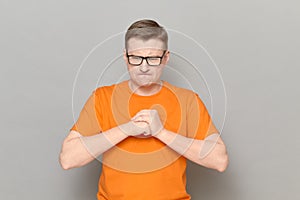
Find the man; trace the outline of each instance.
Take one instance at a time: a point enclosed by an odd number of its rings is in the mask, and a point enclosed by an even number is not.
[[[98,157],[102,155],[102,171],[99,181],[99,190],[96,197],[100,200],[108,199],[113,200],[159,200],[192,199],[186,191],[186,158],[202,166],[223,172],[229,163],[225,145],[213,123],[205,106],[197,94],[187,89],[177,87],[165,81],[160,80],[163,70],[169,59],[167,31],[156,22],[152,20],[141,20],[134,23],[129,27],[125,36],[125,43],[124,58],[131,79],[109,86],[99,87],[94,91],[85,104],[77,121],[64,141],[60,155],[60,163],[65,170],[85,165]]]

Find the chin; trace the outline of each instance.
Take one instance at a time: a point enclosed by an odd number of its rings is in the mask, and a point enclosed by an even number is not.
[[[152,81],[141,81],[143,82],[139,82],[139,86],[141,87],[145,87],[150,86],[156,83]]]
[[[146,79],[147,80],[143,79],[141,80],[140,78],[140,80],[136,80],[135,83],[140,86],[147,86],[152,84],[153,83],[152,80]]]

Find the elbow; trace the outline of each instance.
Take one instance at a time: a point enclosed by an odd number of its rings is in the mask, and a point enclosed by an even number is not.
[[[70,143],[64,142],[62,146],[62,149],[59,156],[59,162],[61,166],[64,170],[66,170],[70,169],[74,167],[73,164],[74,166],[73,156],[74,158],[72,151],[69,150],[73,148],[70,145]]]
[[[217,171],[222,172],[224,172],[227,168],[229,163],[229,159],[227,153],[219,160],[221,160],[219,166],[218,164],[218,168]]]
[[[59,162],[61,166],[64,170],[68,170],[72,168],[69,162],[68,161],[67,157],[66,159],[67,155],[66,157],[65,153],[61,152],[59,158]]]
[[[78,161],[81,160],[77,158],[79,157],[78,155],[79,153],[77,149],[81,147],[79,146],[78,148],[78,140],[80,145],[81,144],[80,140],[78,136],[80,134],[76,132],[74,133],[70,132],[73,134],[69,134],[65,139],[63,142],[60,154],[59,155],[59,162],[61,166],[64,170],[68,170],[72,168],[78,167]]]
[[[91,161],[90,157],[87,159],[86,157],[90,154],[86,153],[87,156],[82,156],[83,152],[77,149],[83,148],[81,149],[85,150],[84,148],[80,146],[76,146],[76,141],[74,142],[66,142],[62,145],[62,149],[59,156],[59,162],[61,166],[64,170],[68,170],[74,168],[80,167],[86,164]]]

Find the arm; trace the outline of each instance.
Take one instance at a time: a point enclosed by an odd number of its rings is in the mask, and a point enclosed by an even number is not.
[[[125,139],[129,136],[133,136],[138,137],[143,133],[149,133],[149,128],[147,123],[141,122],[135,122],[129,121],[129,122],[113,128],[99,134],[94,135],[90,136],[82,136],[79,132],[75,131],[71,131],[64,141],[62,147],[59,160],[61,165],[63,169],[70,169],[76,167],[80,167],[87,164],[106,151],[121,141]]]
[[[136,120],[140,118],[149,124],[151,133],[151,135],[157,138],[181,155],[198,164],[210,168],[215,169],[221,172],[225,171],[228,164],[228,157],[225,145],[221,138],[218,134],[213,134],[207,137],[203,140],[196,139],[187,137],[181,135],[165,129],[162,124],[159,116],[157,110],[143,110],[136,114],[136,117],[132,120]]]
[[[134,136],[138,137],[142,132],[148,133],[149,129],[148,125],[142,122],[138,123],[132,122],[129,118],[129,122],[123,124],[108,130],[103,131],[100,125],[100,120],[106,120],[102,118],[102,114],[101,101],[96,93],[101,91],[103,89],[99,89],[91,94],[81,111],[77,121],[71,129],[69,134],[63,142],[61,151],[59,156],[59,160],[61,165],[63,169],[70,169],[76,167],[80,167],[87,164],[103,153],[111,148],[121,141],[130,136]]]
[[[124,134],[117,126],[107,131],[91,136],[82,136],[79,132],[75,131],[70,131],[69,135],[65,139],[63,143],[62,148],[59,159],[62,167],[65,170],[77,167],[80,167],[87,164],[93,160],[98,156],[112,147],[121,141],[128,137],[128,135]]]
[[[228,165],[228,157],[225,145],[221,138],[218,134],[213,134],[205,138],[205,140],[199,140],[182,136],[182,135],[174,133],[165,129],[164,129],[156,135],[154,136],[163,142],[178,153],[182,155],[188,159],[200,165],[210,168],[215,169],[221,172],[225,171]],[[203,151],[211,150],[208,155],[200,156]]]

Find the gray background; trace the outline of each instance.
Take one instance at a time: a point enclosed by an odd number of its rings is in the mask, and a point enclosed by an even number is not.
[[[168,28],[186,33],[204,46],[217,64],[224,80],[228,100],[227,114],[222,136],[227,146],[230,159],[229,167],[223,174],[189,162],[187,174],[187,188],[193,199],[256,200],[275,199],[299,199],[299,144],[300,138],[297,126],[299,122],[299,64],[300,6],[298,1],[259,0],[245,1],[238,0],[220,1],[144,1],[72,1],[68,0],[52,1],[8,1],[0,0],[0,41],[1,135],[0,155],[1,163],[0,199],[52,199],[69,200],[95,199],[100,171],[100,163],[95,161],[81,168],[64,171],[57,162],[62,142],[73,122],[71,101],[73,84],[79,65],[91,49],[97,44],[113,34],[124,31],[133,21],[143,18],[152,18]],[[83,101],[78,101],[79,106],[88,96],[82,96]],[[216,114],[215,121],[221,121]],[[86,94],[91,92],[88,87]]]

